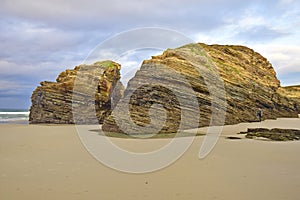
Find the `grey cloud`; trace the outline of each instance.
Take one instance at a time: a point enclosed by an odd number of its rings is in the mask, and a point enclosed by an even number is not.
[[[276,30],[275,30],[266,26],[260,25],[262,26],[255,26],[242,31],[238,33],[234,36],[236,39],[249,41],[249,43],[260,42],[264,42],[264,43],[275,39],[281,37],[286,36],[290,33],[286,33]]]
[[[63,51],[70,51],[75,52],[80,50],[86,48],[85,46],[89,44],[89,36],[82,32],[69,32],[51,28],[44,27],[40,27],[35,24],[29,24],[25,22],[20,21],[9,20],[15,22],[12,24],[8,22],[6,23],[2,23],[0,29],[0,40],[2,48],[3,49],[0,53],[0,58],[13,58],[14,60],[20,58],[23,62],[29,59],[32,63],[32,61],[36,60],[32,58],[42,58],[42,54],[46,55],[51,57],[52,53]]]
[[[17,1],[11,0],[0,3],[0,9],[3,14],[10,16],[14,16],[31,21],[46,23],[49,26],[58,26],[62,29],[74,29],[83,28],[87,30],[96,30],[100,27],[106,29],[114,30],[118,31],[138,26],[167,26],[170,28],[178,28],[185,27],[185,29],[198,27],[203,28],[208,28],[216,26],[215,22],[221,23],[224,13],[234,10],[238,12],[239,9],[243,9],[249,3],[242,1],[235,0],[225,1],[220,0],[204,1],[199,1],[191,0],[183,1],[175,0],[171,2],[158,0],[148,1],[133,0],[129,1],[116,0],[106,1],[74,1],[68,0],[64,1],[52,0],[54,1],[40,0],[39,3],[31,0],[25,1]],[[208,20],[212,20],[211,24]]]
[[[273,0],[255,0],[251,1],[231,0],[185,0],[187,1],[177,0],[170,1],[156,0],[149,1],[131,0],[127,1],[121,0],[112,0],[108,1],[100,0],[88,0],[84,1],[78,0],[67,0],[63,1],[57,0],[42,0],[36,1],[30,0],[24,1],[10,0],[10,1],[0,1],[0,10],[3,16],[12,16],[31,21],[44,23],[48,26],[58,27],[61,29],[78,29],[93,30],[108,29],[115,32],[126,29],[133,28],[140,26],[165,26],[176,29],[195,29],[201,30],[213,28],[223,23],[223,19],[230,13],[236,16],[246,8],[258,4],[260,8],[265,12],[276,12],[276,9],[281,9],[281,7],[275,8]]]

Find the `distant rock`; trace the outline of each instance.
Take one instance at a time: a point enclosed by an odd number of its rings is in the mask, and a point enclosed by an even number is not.
[[[299,114],[300,112],[300,85],[296,86],[288,86],[279,88],[279,93],[281,93],[281,95],[288,97],[288,98],[293,100],[295,102],[295,106],[297,109]]]
[[[169,49],[159,56],[153,56],[151,60],[145,60],[142,65],[140,70],[136,73],[134,78],[130,80],[124,94],[124,98],[120,100],[119,104],[129,105],[127,106],[121,106],[108,117],[104,121],[102,129],[108,132],[123,132],[128,134],[163,133],[177,132],[179,130],[207,126],[211,124],[216,125],[222,124],[222,116],[216,118],[212,120],[212,112],[219,113],[226,112],[225,124],[234,124],[242,122],[257,121],[257,112],[258,108],[262,108],[264,113],[263,119],[272,119],[280,117],[297,117],[299,110],[296,101],[292,99],[281,90],[280,83],[270,62],[258,53],[249,48],[242,46],[204,45],[206,44],[191,44],[175,49]],[[216,100],[221,103],[226,100],[225,106],[212,102]],[[222,96],[212,97],[212,93],[218,92]],[[195,96],[198,105],[195,109],[193,96]],[[222,86],[222,81],[226,93],[222,93]],[[218,81],[218,77],[217,70],[222,80]],[[161,106],[151,106],[158,103]],[[215,71],[213,62],[217,66]]]
[[[288,141],[299,140],[300,138],[300,130],[294,129],[280,129],[276,128],[272,129],[260,128],[251,128],[246,132],[242,132],[242,134],[246,134],[246,136],[244,137],[251,139],[261,138],[261,137],[269,139],[275,141]]]
[[[119,82],[120,76],[120,65],[111,61],[105,61],[101,62],[98,62],[91,65],[81,65],[74,68],[74,70],[67,70],[61,73],[56,80],[56,82],[49,82],[47,81],[41,82],[41,86],[38,86],[32,95],[31,99],[32,103],[29,119],[30,123],[44,123],[67,124],[73,123],[86,124],[102,123],[105,117],[109,115],[111,111],[111,107],[122,97],[124,88],[122,84]],[[76,88],[74,88],[75,81],[76,79]]]

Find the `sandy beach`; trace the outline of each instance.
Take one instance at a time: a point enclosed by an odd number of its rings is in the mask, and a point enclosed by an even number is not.
[[[7,200],[28,199],[64,199],[68,200],[97,199],[111,200],[121,199],[125,200],[138,199],[207,199],[216,199],[229,200],[236,199],[251,200],[256,199],[269,200],[294,200],[299,199],[300,175],[300,141],[279,142],[245,139],[243,135],[235,134],[241,131],[246,131],[246,127],[289,128],[300,129],[300,118],[290,119],[268,120],[261,123],[245,123],[237,125],[225,126],[216,146],[206,159],[199,160],[198,155],[204,136],[198,136],[190,147],[180,159],[170,166],[155,172],[143,174],[133,174],[123,173],[106,167],[90,155],[81,143],[74,126],[70,125],[50,125],[0,124],[0,199]],[[122,147],[132,151],[145,151],[168,143],[170,139],[152,139],[144,140],[111,138],[112,141]],[[226,139],[227,135],[241,137],[241,140],[234,140]],[[201,131],[205,131],[204,127]]]

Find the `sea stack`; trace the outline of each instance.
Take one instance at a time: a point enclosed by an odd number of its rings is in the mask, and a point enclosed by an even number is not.
[[[116,103],[122,96],[123,87],[119,81],[120,77],[120,64],[110,61],[104,61],[88,65],[81,65],[76,67],[72,70],[67,70],[63,72],[57,77],[56,82],[51,82],[45,81],[40,83],[42,84],[36,88],[31,97],[32,105],[30,109],[29,123],[41,123],[70,124],[75,123],[88,124],[102,123],[104,118],[110,114],[113,103]]]

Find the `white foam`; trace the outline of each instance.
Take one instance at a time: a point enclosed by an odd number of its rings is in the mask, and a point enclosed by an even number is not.
[[[30,112],[28,111],[26,112],[0,112],[0,115],[29,115]]]

